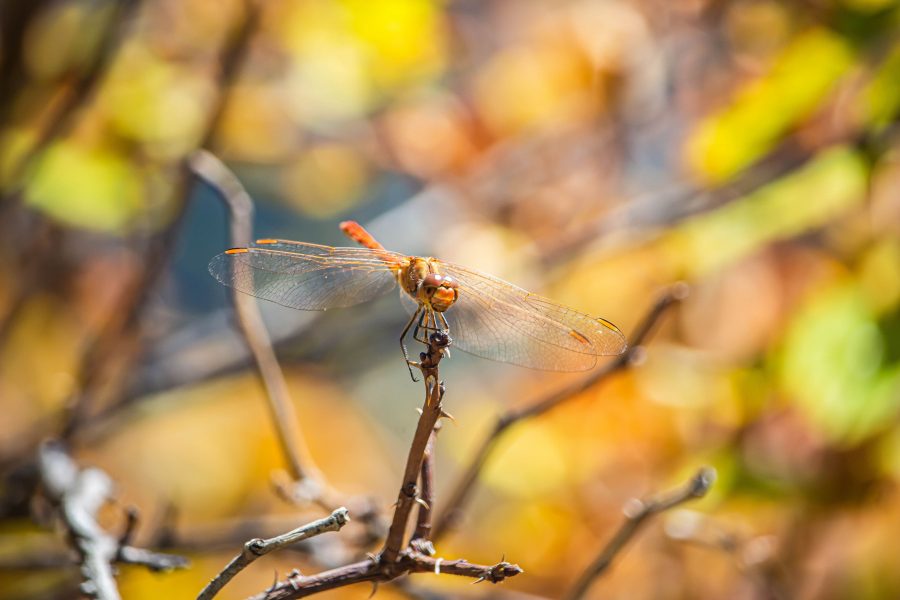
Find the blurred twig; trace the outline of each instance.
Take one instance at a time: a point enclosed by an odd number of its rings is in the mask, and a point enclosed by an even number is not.
[[[120,562],[143,565],[155,571],[163,571],[187,566],[188,562],[185,558],[127,546],[102,529],[96,520],[97,511],[110,499],[112,491],[112,481],[106,473],[98,469],[80,469],[59,444],[50,442],[42,446],[38,456],[42,482],[49,499],[58,509],[60,517],[80,557],[79,564],[84,581],[81,587],[82,593],[99,600],[116,600],[120,598],[113,574],[112,562]]]
[[[54,141],[66,133],[79,109],[90,102],[98,88],[98,84],[117,55],[115,49],[124,40],[133,16],[140,5],[140,0],[120,0],[115,2],[108,23],[94,53],[93,60],[73,86],[66,90],[65,99],[50,120],[49,124],[39,132],[38,139],[9,172],[9,180],[3,182],[4,201],[17,193],[23,177],[48,146]]]
[[[164,230],[152,237],[145,252],[145,267],[135,283],[126,291],[116,314],[124,315],[119,319],[111,319],[83,354],[80,391],[70,402],[70,410],[61,435],[68,440],[91,414],[92,405],[105,367],[112,357],[124,351],[128,352],[128,362],[135,357],[139,346],[134,341],[139,318],[150,296],[149,292],[163,272],[174,249],[180,223],[187,205],[190,169],[185,166],[173,196],[178,202],[175,216]],[[245,18],[237,25],[222,53],[218,84],[221,93],[209,112],[200,148],[208,146],[212,140],[228,102],[228,91],[238,74],[253,31],[256,27],[259,10],[255,3],[248,0]],[[118,397],[116,402],[103,412],[114,413],[126,403]]]
[[[314,521],[284,534],[265,540],[257,538],[246,542],[241,553],[236,556],[221,572],[217,574],[199,594],[196,600],[211,600],[232,578],[258,558],[273,551],[281,549],[298,542],[330,531],[339,531],[350,519],[346,508],[342,507],[337,509],[328,517]]]
[[[687,483],[677,490],[646,500],[633,500],[624,508],[625,520],[613,537],[579,579],[566,597],[569,600],[578,600],[582,598],[594,580],[605,572],[615,558],[636,533],[643,523],[656,514],[670,509],[692,499],[705,496],[715,479],[715,470],[709,467],[703,467]]]
[[[436,540],[443,536],[457,521],[490,454],[501,437],[515,423],[540,415],[593,386],[607,379],[614,374],[631,366],[642,354],[641,346],[648,337],[663,314],[672,306],[687,297],[689,289],[685,283],[678,283],[667,289],[659,298],[645,316],[633,335],[625,352],[621,354],[586,378],[571,386],[549,395],[523,408],[513,409],[499,417],[494,427],[479,448],[450,494],[447,504],[437,517],[433,526],[432,539]]]
[[[792,597],[786,588],[780,563],[777,559],[777,542],[773,535],[756,535],[746,536],[730,531],[707,515],[685,511],[681,511],[685,514],[672,516],[665,526],[666,535],[672,540],[723,553],[729,557],[736,567],[757,589],[759,598],[770,600],[781,600]]]
[[[330,493],[319,470],[315,465],[298,425],[298,420],[283,373],[275,355],[269,336],[254,298],[234,290],[232,295],[239,328],[254,358],[267,393],[268,403],[281,446],[291,472],[294,490],[301,490],[305,499],[318,503],[329,511],[333,506]],[[252,240],[252,221],[253,203],[251,198],[234,174],[217,158],[210,152],[198,150],[189,157],[189,164],[192,171],[215,189],[226,206],[230,225],[230,242],[233,247],[247,246]],[[292,493],[293,498],[302,494]]]

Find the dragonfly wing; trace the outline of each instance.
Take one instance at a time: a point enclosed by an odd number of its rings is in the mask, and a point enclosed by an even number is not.
[[[399,254],[362,248],[336,248],[298,242],[264,240],[262,246],[231,250],[215,256],[209,264],[209,272],[221,283],[242,292],[289,307],[306,310],[324,310],[330,308],[351,306],[380,296],[391,290],[396,284],[395,273],[407,258]]]
[[[592,369],[600,355],[615,355],[623,352],[627,344],[624,335],[611,323],[560,305],[497,278],[461,266],[440,262],[441,273],[455,278],[459,285],[459,298],[446,313],[455,347],[481,357],[538,369],[558,371],[578,371]]]

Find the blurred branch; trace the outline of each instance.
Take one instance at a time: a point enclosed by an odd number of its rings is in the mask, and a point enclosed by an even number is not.
[[[245,543],[242,551],[218,574],[211,581],[198,595],[197,600],[211,600],[232,578],[258,558],[273,551],[281,549],[298,542],[330,531],[339,531],[350,519],[349,514],[346,508],[342,507],[337,509],[328,517],[314,521],[284,534],[265,540],[257,538]]]
[[[777,559],[777,543],[773,535],[742,536],[728,530],[707,515],[685,511],[678,511],[686,514],[672,515],[665,526],[666,535],[672,540],[720,552],[728,556],[737,568],[757,589],[759,598],[770,600],[778,600],[793,597],[786,589],[784,581],[779,570],[780,565]]]
[[[22,179],[49,145],[67,132],[80,108],[88,104],[94,96],[100,82],[117,55],[116,50],[125,38],[132,16],[140,5],[140,0],[117,0],[107,25],[94,53],[93,60],[73,86],[67,90],[62,104],[57,110],[46,127],[41,130],[35,143],[9,172],[9,180],[3,182],[4,200],[17,193]]]
[[[38,457],[42,482],[49,500],[58,508],[59,514],[80,557],[79,564],[84,581],[81,587],[82,593],[99,600],[116,600],[120,598],[113,574],[112,563],[117,561],[145,566],[155,571],[163,571],[187,566],[188,562],[185,558],[122,545],[120,541],[102,529],[96,520],[97,511],[109,500],[112,493],[112,481],[106,473],[98,469],[80,469],[59,444],[50,442],[40,448]]]
[[[610,541],[582,575],[566,597],[569,600],[578,600],[582,598],[596,578],[605,573],[614,559],[648,519],[657,514],[670,509],[692,499],[705,496],[715,479],[715,470],[710,467],[703,467],[685,485],[674,491],[646,500],[632,500],[624,509],[626,519]]]
[[[498,418],[493,429],[484,440],[451,493],[446,506],[436,519],[433,528],[432,539],[436,540],[442,537],[457,521],[489,456],[499,440],[512,425],[521,421],[538,416],[554,408],[565,401],[606,380],[616,373],[629,367],[642,356],[642,345],[651,333],[662,316],[670,307],[686,298],[689,292],[688,286],[684,283],[677,283],[666,290],[647,313],[634,333],[626,350],[611,361],[580,382],[549,395],[523,408],[513,409]]]
[[[267,393],[268,404],[281,447],[290,469],[293,480],[294,498],[300,497],[318,503],[324,508],[331,510],[333,493],[328,490],[323,476],[315,465],[298,424],[298,420],[285,378],[274,352],[271,341],[254,298],[234,290],[232,294],[239,328],[253,356]],[[230,243],[233,248],[247,246],[252,240],[252,223],[253,201],[235,175],[213,154],[204,150],[198,150],[190,156],[188,162],[191,170],[215,189],[227,208],[230,227]]]
[[[179,226],[186,208],[189,191],[190,169],[185,165],[172,196],[178,201],[176,213],[166,228],[152,237],[145,252],[145,267],[135,283],[125,293],[117,313],[125,316],[119,319],[111,319],[83,355],[80,391],[69,403],[70,409],[62,434],[64,439],[70,438],[90,415],[98,380],[111,356],[127,350],[129,363],[136,356],[139,346],[135,341],[139,318],[150,296],[149,292],[159,278],[176,246],[175,241],[180,230]],[[205,147],[211,142],[228,102],[228,92],[239,71],[252,34],[256,27],[259,10],[254,2],[248,1],[246,15],[236,28],[222,52],[220,72],[218,78],[220,93],[208,116],[200,147]],[[116,413],[126,403],[120,396],[114,404],[101,412]]]

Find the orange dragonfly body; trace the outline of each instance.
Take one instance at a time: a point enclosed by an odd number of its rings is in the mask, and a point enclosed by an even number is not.
[[[387,250],[357,223],[349,221],[340,224],[344,233],[364,247],[358,248],[334,247],[286,240],[260,239],[251,247],[230,249],[214,257],[209,265],[209,271],[219,282],[236,290],[289,307],[306,310],[323,310],[354,305],[382,295],[399,285],[402,296],[415,301],[413,314],[399,338],[404,355],[408,359],[404,338],[414,326],[413,339],[425,342],[419,335],[422,330],[449,332],[455,347],[477,356],[532,368],[556,371],[580,371],[594,368],[598,356],[619,354],[627,347],[623,334],[610,322],[565,307],[499,279],[462,266],[429,257],[409,256]]]

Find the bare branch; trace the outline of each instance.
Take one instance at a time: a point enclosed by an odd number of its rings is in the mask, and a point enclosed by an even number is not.
[[[387,571],[378,559],[362,561],[315,575],[307,577],[296,575],[278,583],[267,591],[255,596],[251,600],[290,600],[304,597],[324,591],[362,582],[385,582],[405,573],[424,573],[447,574],[473,578],[477,582],[485,581],[493,583],[498,583],[523,572],[520,566],[503,561],[494,565],[476,565],[463,560],[448,561],[424,555],[413,551],[405,551],[399,554],[398,561]]]
[[[133,22],[132,18],[141,4],[139,0],[126,0],[114,3],[112,12],[106,24],[90,63],[75,84],[65,90],[59,106],[51,116],[46,127],[39,131],[36,142],[23,155],[21,159],[8,170],[9,175],[3,183],[4,201],[20,193],[23,183],[23,176],[27,174],[50,144],[64,135],[71,128],[80,109],[89,104],[95,95],[100,83],[118,54],[117,50],[122,44]]]
[[[636,533],[643,523],[656,514],[670,509],[692,499],[705,496],[715,480],[715,470],[710,467],[703,467],[685,485],[678,489],[648,500],[633,500],[624,508],[625,520],[619,529],[593,562],[584,572],[567,596],[567,600],[578,600],[583,597],[595,579],[603,574],[610,566],[615,558]]]
[[[421,492],[418,502],[416,525],[410,544],[423,554],[434,555],[434,548],[430,541],[431,535],[431,519],[435,498],[434,465],[434,447],[441,422],[439,421],[435,426],[426,447],[420,473]]]
[[[258,558],[273,551],[281,549],[303,540],[316,536],[329,531],[338,531],[350,520],[348,510],[342,507],[337,509],[329,516],[310,523],[278,536],[265,540],[257,538],[246,542],[241,553],[234,557],[224,569],[212,579],[208,585],[198,595],[197,600],[210,600],[236,575]]]
[[[157,571],[188,566],[188,560],[178,556],[161,554],[131,547],[120,547],[119,540],[102,529],[96,520],[97,511],[109,500],[112,493],[112,481],[106,473],[96,468],[80,469],[59,443],[47,442],[40,448],[38,458],[42,482],[48,498],[59,509],[59,514],[80,557],[79,564],[84,581],[81,587],[83,593],[98,600],[116,600],[120,598],[113,574],[112,563],[118,561],[143,565]]]
[[[285,378],[278,362],[255,299],[235,290],[232,294],[239,328],[253,356],[267,392],[268,403],[273,421],[283,453],[288,463],[294,483],[294,491],[303,489],[306,500],[315,502],[330,511],[333,505],[323,476],[315,464],[301,432]],[[198,150],[189,157],[189,165],[192,171],[215,189],[226,206],[230,225],[230,242],[233,247],[247,246],[252,241],[252,223],[253,203],[251,198],[235,175],[213,154],[204,150]]]
[[[442,401],[445,390],[439,375],[439,364],[445,349],[450,345],[450,338],[444,333],[437,332],[430,335],[427,353],[422,353],[420,362],[415,365],[421,370],[426,391],[425,400],[409,452],[397,503],[385,543],[380,556],[383,566],[389,570],[403,548],[404,537],[409,515],[413,505],[420,498],[417,484],[429,441],[433,435],[433,431],[442,414]]]
[[[683,283],[678,283],[666,289],[644,317],[631,338],[628,348],[614,359],[584,379],[573,385],[551,394],[523,408],[512,409],[498,419],[494,427],[482,443],[450,494],[447,504],[435,520],[431,539],[438,540],[457,522],[479,476],[481,471],[499,439],[511,426],[520,421],[541,415],[562,403],[634,364],[643,354],[642,346],[665,312],[672,306],[686,298],[689,292],[688,286]]]
[[[426,459],[434,442],[436,425],[442,416],[446,416],[441,407],[445,389],[439,375],[439,364],[451,341],[447,333],[435,332],[430,335],[427,351],[420,354],[420,363],[409,363],[422,371],[426,394],[425,400],[411,445],[391,525],[382,550],[377,556],[311,576],[304,576],[296,572],[259,595],[254,600],[284,600],[303,597],[320,592],[361,582],[387,582],[408,573],[421,572],[445,573],[471,577],[479,581],[498,583],[523,571],[518,566],[505,562],[490,566],[475,565],[463,560],[446,561],[429,556],[432,549],[430,543],[415,544],[416,537],[407,545],[403,544],[412,506],[419,502],[420,509],[416,531],[420,541],[427,541],[428,503],[423,506],[417,483],[421,474],[430,494],[431,484]]]

